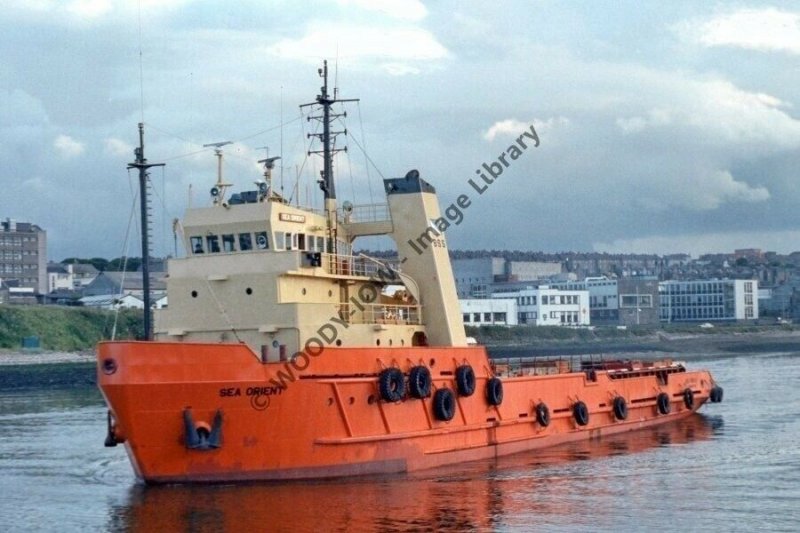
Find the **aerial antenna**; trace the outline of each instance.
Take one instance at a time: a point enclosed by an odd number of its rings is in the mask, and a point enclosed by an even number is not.
[[[224,141],[222,142],[203,144],[203,148],[214,147],[214,153],[218,160],[218,171],[217,182],[214,187],[210,190],[214,205],[218,205],[224,201],[225,190],[232,185],[223,181],[223,154],[222,147],[233,143],[230,141]]]
[[[147,191],[148,172],[149,168],[159,166],[163,167],[165,163],[148,163],[144,155],[144,125],[141,121],[138,125],[139,135],[139,147],[134,148],[135,162],[128,164],[128,169],[137,168],[139,172],[139,191],[141,226],[142,272],[144,308],[144,340],[151,340],[152,336],[151,315],[151,304],[149,262],[150,258],[149,251],[149,234],[150,230],[149,205],[149,198]]]
[[[339,99],[335,88],[332,99],[328,91],[328,68],[326,59],[318,70],[319,76],[323,78],[323,84],[315,102],[300,105],[301,109],[308,106],[318,105],[322,106],[322,115],[308,116],[307,120],[315,119],[321,122],[324,130],[320,133],[308,133],[307,138],[316,137],[322,144],[323,150],[308,151],[309,156],[313,153],[323,155],[323,169],[318,183],[324,194],[325,203],[324,208],[327,216],[329,237],[329,253],[336,253],[337,216],[336,211],[336,195],[333,171],[333,155],[338,152],[347,150],[346,146],[339,149],[334,148],[336,137],[340,134],[347,135],[347,130],[337,131],[330,131],[333,120],[340,117],[346,117],[346,112],[338,114],[331,111],[331,106],[336,103],[343,102],[358,102],[358,99]]]

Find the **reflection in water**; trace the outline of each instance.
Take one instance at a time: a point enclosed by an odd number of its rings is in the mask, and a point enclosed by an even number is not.
[[[133,486],[127,504],[114,509],[107,528],[114,530],[151,531],[231,531],[235,530],[272,531],[328,531],[374,530],[389,531],[421,530],[434,531],[461,531],[493,529],[516,517],[533,514],[568,517],[575,514],[575,495],[583,493],[587,477],[607,476],[612,465],[602,459],[653,451],[661,447],[709,439],[720,424],[703,415],[695,415],[664,428],[651,429],[501,458],[412,474],[318,482],[264,483],[206,486]],[[615,490],[614,483],[597,483],[588,488],[605,497]],[[623,472],[621,483],[627,485],[636,472]]]

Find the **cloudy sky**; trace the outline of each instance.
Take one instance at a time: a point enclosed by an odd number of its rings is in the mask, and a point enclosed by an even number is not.
[[[336,161],[339,199],[363,203],[381,201],[381,175],[394,178],[415,167],[437,188],[444,207],[465,192],[474,199],[461,224],[447,231],[450,247],[672,253],[720,252],[750,246],[784,253],[800,249],[800,13],[796,2],[526,2],[344,0],[321,2],[162,0],[0,0],[0,217],[37,223],[48,231],[50,257],[122,255],[136,186],[126,168],[137,140],[136,124],[144,118],[148,160],[168,165],[153,171],[156,255],[172,252],[171,218],[181,216],[188,202],[204,206],[216,172],[213,152],[202,144],[227,140],[225,176],[243,190],[259,177],[256,159],[283,152],[283,193],[304,204],[321,205],[314,183],[320,160],[305,160],[305,135],[313,125],[301,120],[298,105],[313,100],[321,84],[315,69],[328,58],[342,97],[360,97],[361,103],[348,106],[349,153]],[[482,196],[466,185],[483,163],[494,160],[532,123],[542,144],[522,154]]]

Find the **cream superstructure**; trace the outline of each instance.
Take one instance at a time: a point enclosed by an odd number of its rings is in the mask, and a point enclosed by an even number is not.
[[[466,341],[444,234],[426,233],[427,225],[440,216],[435,190],[413,170],[403,178],[385,180],[388,206],[345,207],[337,213],[337,232],[331,232],[326,214],[290,205],[276,195],[257,190],[233,195],[229,201],[216,201],[212,207],[188,209],[183,225],[183,240],[188,256],[170,261],[167,283],[169,308],[157,311],[155,333],[158,340],[194,342],[244,342],[266,361],[286,360],[302,349],[311,338],[338,346],[409,346],[414,345],[465,346]],[[389,234],[396,242],[400,259],[391,263],[351,253],[353,241],[359,235]],[[427,234],[429,244],[421,253],[408,242]],[[358,213],[369,213],[373,215],[359,221]],[[336,234],[336,245],[329,239]]]

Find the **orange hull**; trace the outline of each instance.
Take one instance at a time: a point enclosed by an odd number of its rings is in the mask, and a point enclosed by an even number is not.
[[[715,381],[707,371],[633,372],[580,372],[503,378],[503,403],[491,406],[485,393],[488,380],[494,375],[484,347],[326,348],[320,355],[296,362],[296,367],[283,363],[262,363],[246,345],[143,342],[106,342],[98,347],[98,382],[111,411],[114,427],[109,429],[118,442],[124,442],[136,474],[148,483],[319,478],[367,474],[404,472],[493,457],[657,425],[690,415],[708,400]],[[407,373],[412,366],[423,365],[431,370],[433,390],[445,387],[456,390],[454,370],[464,363],[474,368],[477,387],[473,396],[456,396],[455,415],[449,422],[435,419],[431,397],[388,402],[380,399],[377,374],[384,368],[395,367]],[[219,425],[219,446],[192,450],[187,444],[187,412],[194,428],[207,434]],[[535,407],[540,401],[548,405],[552,417],[546,428],[536,420]],[[578,425],[572,407],[580,400],[588,407],[588,424]],[[614,417],[613,398],[622,396],[627,402],[627,418]],[[659,414],[656,397],[665,392],[670,398],[669,414]],[[683,398],[685,389],[692,389],[695,401],[689,408]]]

